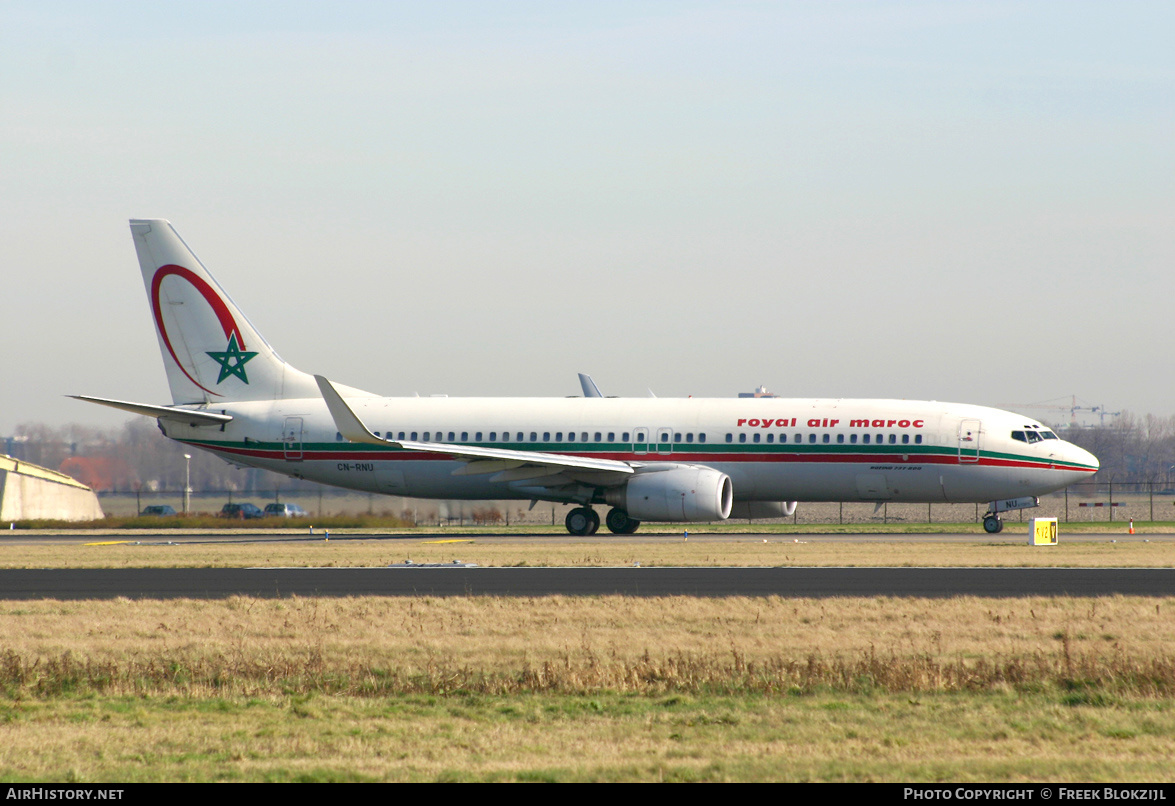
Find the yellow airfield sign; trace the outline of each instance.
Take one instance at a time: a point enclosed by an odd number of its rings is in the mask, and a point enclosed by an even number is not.
[[[1030,520],[1030,544],[1038,546],[1058,544],[1058,518],[1035,518]]]

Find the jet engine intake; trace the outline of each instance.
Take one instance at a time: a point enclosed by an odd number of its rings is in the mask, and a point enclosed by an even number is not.
[[[674,469],[637,474],[622,486],[604,491],[607,504],[624,510],[630,518],[643,521],[689,522],[694,521],[724,520],[729,516],[733,502],[732,480],[725,474],[711,468],[702,466],[681,465]]]

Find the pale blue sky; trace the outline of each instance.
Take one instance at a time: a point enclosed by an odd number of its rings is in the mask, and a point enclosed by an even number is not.
[[[1175,5],[1167,3],[545,3],[28,3],[0,2],[0,258],[3,262],[0,436],[22,422],[115,424],[124,416],[61,397],[70,393],[170,402],[126,219],[167,217],[276,349],[297,367],[384,394],[577,394],[576,371],[589,371],[608,394],[733,395],[761,383],[788,396],[929,398],[1000,405],[1076,395],[1114,410],[1175,414],[1167,364],[1175,289]]]

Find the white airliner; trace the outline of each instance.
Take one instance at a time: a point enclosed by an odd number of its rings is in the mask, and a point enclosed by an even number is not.
[[[385,398],[296,370],[277,355],[165,220],[131,220],[131,227],[173,399],[169,407],[78,395],[82,399],[156,418],[165,435],[189,446],[208,450],[231,462],[351,489],[401,496],[454,499],[516,499],[575,503],[565,522],[571,534],[592,535],[600,524],[594,505],[609,505],[606,526],[615,533],[632,533],[642,520],[683,522],[791,515],[798,501],[972,502],[989,504],[983,525],[991,533],[1002,529],[1001,512],[1037,505],[1037,497],[1089,476],[1100,467],[1094,455],[1058,437],[1043,424],[1015,413],[972,405],[902,400],[743,398],[717,399],[609,398],[592,395],[579,398]]]

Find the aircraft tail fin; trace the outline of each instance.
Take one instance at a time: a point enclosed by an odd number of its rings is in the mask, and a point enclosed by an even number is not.
[[[165,219],[131,220],[130,225],[157,333],[174,404],[182,404],[315,397],[320,393],[313,377],[286,364],[262,337]]]

